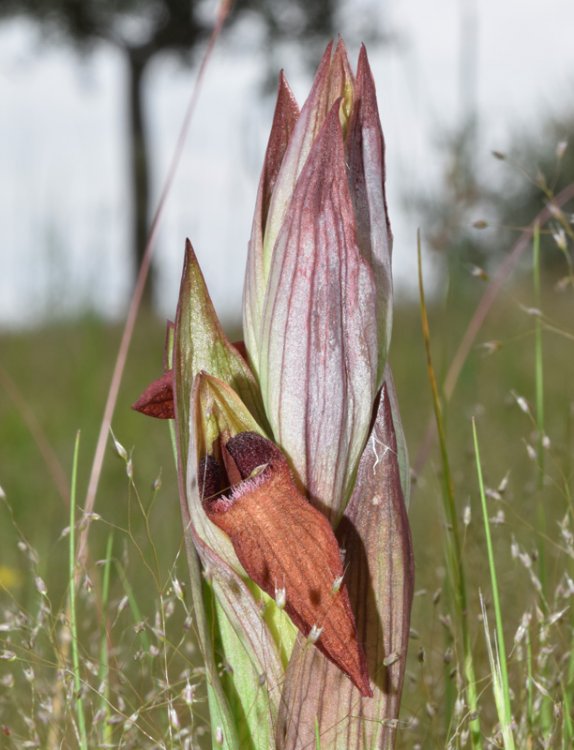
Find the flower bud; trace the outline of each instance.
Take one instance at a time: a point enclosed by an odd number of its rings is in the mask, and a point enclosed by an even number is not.
[[[274,436],[289,457],[293,471],[313,502],[335,522],[340,517],[351,493],[354,474],[368,434],[375,398],[380,389],[390,336],[392,296],[390,265],[392,241],[385,200],[384,147],[373,82],[364,47],[361,51],[356,80],[351,71],[342,41],[333,54],[330,46],[322,59],[310,95],[299,115],[284,78],[280,82],[278,101],[261,181],[248,258],[244,303],[244,330],[250,362],[259,379],[266,413]]]

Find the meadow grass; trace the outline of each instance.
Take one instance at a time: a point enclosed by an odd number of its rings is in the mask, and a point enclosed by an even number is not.
[[[82,571],[73,563],[87,478],[121,330],[91,319],[0,337],[1,364],[16,390],[4,388],[0,404],[0,485],[5,495],[0,507],[0,747],[189,748],[210,746],[202,670],[195,644],[193,614],[188,608],[175,468],[167,425],[131,412],[130,405],[160,369],[165,323],[145,316],[138,321],[113,423],[116,444],[110,439],[90,533],[90,565]],[[569,604],[574,593],[572,516],[574,389],[574,319],[571,293],[556,293],[535,259],[535,275],[503,290],[483,328],[449,402],[442,398],[441,382],[482,289],[479,278],[458,279],[445,301],[437,300],[428,308],[430,361],[436,377],[442,429],[442,453],[435,445],[415,483],[410,510],[416,560],[416,591],[398,748],[488,748],[571,747],[574,686],[574,615]],[[418,304],[397,306],[391,357],[412,460],[424,438],[433,407]],[[81,431],[75,484],[71,481],[76,431]],[[67,494],[58,487],[59,464],[68,482]],[[37,433],[45,436],[52,454],[41,453]],[[458,529],[458,554],[451,555],[453,527]],[[76,487],[76,503],[69,504],[69,487]],[[464,576],[465,598],[460,600],[460,576]]]
[[[68,567],[72,546],[77,545],[69,515],[74,506],[54,486],[53,471],[46,465],[12,401],[1,399],[2,489],[6,496],[2,504],[0,528],[1,561],[0,674],[0,747],[119,747],[196,746],[206,726],[202,673],[195,646],[192,618],[184,598],[186,563],[180,564],[182,537],[173,457],[166,423],[152,423],[130,410],[130,404],[160,369],[164,324],[152,318],[140,322],[132,350],[132,365],[124,380],[114,426],[122,456],[118,457],[111,441],[90,535],[90,564],[86,570]],[[78,454],[76,527],[79,532],[85,522],[80,509],[120,331],[92,319],[21,335],[7,334],[2,337],[3,363],[53,446],[54,456],[71,476],[75,431],[80,428],[82,437]],[[137,434],[147,429],[141,455],[135,446]],[[81,705],[87,734],[84,739],[77,706]],[[69,601],[73,578],[77,579],[76,601]],[[77,661],[71,645],[77,644]]]

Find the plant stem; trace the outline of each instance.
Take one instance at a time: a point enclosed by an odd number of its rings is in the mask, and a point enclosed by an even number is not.
[[[426,354],[428,375],[432,393],[433,406],[438,435],[443,473],[443,504],[447,525],[447,566],[453,589],[456,614],[459,622],[462,638],[464,673],[466,684],[468,707],[473,717],[470,722],[470,730],[472,746],[474,750],[482,747],[475,674],[471,641],[468,623],[468,604],[460,534],[454,494],[454,487],[451,473],[437,382],[433,365],[430,347],[430,329],[426,306],[422,273],[420,231],[417,238],[418,246],[418,273],[422,329]]]
[[[541,315],[537,315],[535,319],[535,392],[537,437],[536,441],[537,467],[537,479],[536,484],[538,492],[542,491],[544,483],[545,458],[544,453],[544,426],[545,422],[544,415],[544,383],[542,337],[542,322]],[[536,223],[533,234],[533,272],[534,304],[537,309],[541,310],[540,242],[540,228]],[[545,546],[544,542],[546,527],[544,504],[539,496],[537,506],[539,533],[538,539],[539,567],[539,574],[542,585],[542,590],[546,594],[545,580],[546,576],[545,553]]]
[[[113,543],[113,533],[110,533],[107,543],[105,561],[103,572],[102,593],[102,624],[100,646],[100,651],[99,670],[98,675],[100,683],[103,687],[100,703],[100,709],[105,718],[103,722],[103,732],[102,741],[104,746],[111,746],[112,740],[112,726],[109,720],[110,716],[110,695],[109,672],[108,636],[107,619],[107,612],[109,597],[109,590]]]
[[[69,609],[73,671],[75,700],[79,732],[79,742],[81,750],[88,750],[88,743],[83,701],[81,693],[82,684],[80,670],[76,610],[76,591],[75,558],[76,549],[75,540],[76,488],[77,484],[77,473],[80,437],[79,430],[76,435],[73,458],[72,474],[70,495],[69,540]]]
[[[472,424],[473,430],[473,439],[477,473],[487,550],[488,565],[491,579],[492,595],[495,616],[496,632],[496,641],[498,645],[498,649],[502,695],[502,714],[499,718],[503,737],[505,750],[514,750],[514,739],[512,731],[512,721],[510,695],[505,644],[500,601],[494,554],[483,479],[476,425],[473,418]]]

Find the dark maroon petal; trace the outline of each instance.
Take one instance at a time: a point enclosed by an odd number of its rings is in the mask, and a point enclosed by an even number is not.
[[[269,463],[274,460],[282,460],[282,455],[280,451],[274,443],[253,432],[243,432],[230,439],[226,444],[226,449],[232,456],[235,461],[243,479],[249,477],[256,468]]]
[[[217,498],[226,488],[225,475],[218,461],[213,456],[209,455],[199,461],[197,475],[200,495],[202,502],[211,500]]]
[[[287,147],[299,115],[299,108],[283,72],[280,73],[277,100],[270,135],[266,151],[260,187],[262,192],[261,201],[261,212],[260,217],[262,229],[264,233],[270,200]]]
[[[161,419],[175,419],[173,391],[173,372],[170,370],[149,385],[138,399],[132,406],[133,409],[146,415]]]

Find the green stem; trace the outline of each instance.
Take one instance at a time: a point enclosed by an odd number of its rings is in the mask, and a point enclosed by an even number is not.
[[[544,382],[542,336],[542,320],[539,314],[535,319],[535,393],[537,440],[536,450],[537,454],[537,489],[539,493],[543,490],[545,465],[544,446],[545,423],[544,412]],[[533,233],[533,272],[534,304],[537,309],[541,311],[541,284],[540,261],[540,229],[536,223]],[[539,559],[539,572],[543,592],[546,593],[545,578],[546,578],[545,547],[544,541],[546,528],[546,520],[544,508],[544,504],[539,496],[537,506],[537,511],[539,531],[539,541],[538,545]]]
[[[468,622],[468,602],[460,533],[454,493],[454,486],[451,473],[439,394],[430,348],[430,329],[426,306],[422,273],[422,267],[420,233],[418,233],[418,273],[422,327],[427,361],[427,370],[432,393],[433,406],[438,436],[443,472],[443,503],[447,524],[447,565],[453,588],[456,614],[459,622],[462,639],[464,673],[466,685],[468,707],[473,718],[470,722],[470,735],[473,750],[480,750],[482,746],[480,723],[478,716],[478,700],[471,639]]]
[[[103,688],[100,703],[100,708],[104,717],[103,726],[103,734],[102,741],[104,746],[111,746],[112,740],[112,725],[109,720],[110,716],[110,695],[109,672],[108,636],[107,619],[107,610],[109,598],[110,576],[112,558],[113,540],[113,533],[110,533],[107,543],[102,585],[102,625],[100,645],[99,676],[99,681]]]
[[[505,750],[514,750],[514,739],[512,731],[512,724],[511,707],[506,652],[499,592],[491,533],[483,479],[476,425],[473,418],[472,425],[477,475],[482,509],[487,551],[488,566],[490,574],[496,627],[496,635],[498,646],[501,682],[503,701],[503,716],[499,717]]]
[[[80,439],[80,431],[76,435],[73,458],[70,499],[69,542],[69,596],[71,640],[74,686],[76,709],[79,732],[79,742],[81,750],[88,750],[88,743],[83,701],[81,693],[82,684],[80,672],[76,610],[76,578],[75,555],[76,551],[75,536],[76,494],[78,460]]]

